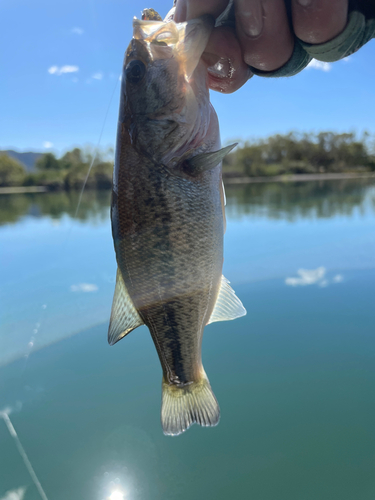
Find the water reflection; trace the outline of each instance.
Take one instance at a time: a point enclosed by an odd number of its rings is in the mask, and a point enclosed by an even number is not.
[[[337,274],[331,279],[327,279],[327,269],[323,266],[321,266],[316,269],[309,270],[307,269],[298,269],[297,273],[299,277],[287,277],[284,284],[295,287],[297,286],[318,285],[321,287],[325,287],[332,283],[342,283],[344,278],[342,274]]]
[[[20,487],[15,489],[7,491],[4,496],[2,496],[0,500],[23,500],[26,492],[26,487]]]
[[[39,480],[31,463],[21,442],[10,418],[10,410],[5,410],[0,412],[0,416],[3,420],[7,428],[10,435],[14,441],[18,451],[33,482],[42,500],[48,500],[47,496]],[[14,490],[8,493],[8,498],[6,495],[7,500],[18,500],[23,497],[25,492],[22,487],[17,490]]]
[[[325,218],[337,215],[351,215],[355,209],[365,210],[366,206],[375,212],[375,184],[373,179],[352,179],[354,180],[273,183],[237,185],[226,185],[228,217],[240,217],[246,215],[254,215],[277,219],[284,218],[291,220],[298,218]],[[26,216],[37,217],[48,216],[58,220],[65,215],[74,217],[79,197],[79,192],[60,192],[58,193],[45,193],[4,195],[0,195],[0,224],[14,223]],[[87,190],[84,194],[79,211],[76,217],[80,221],[102,222],[108,219],[108,213],[110,202],[110,191],[92,191]]]
[[[375,212],[375,184],[373,180],[363,179],[354,180],[277,183],[249,184],[240,186],[228,185],[226,188],[228,216],[240,218],[245,215],[253,215],[276,219],[285,219],[292,221],[301,218],[326,218],[338,215],[350,216],[356,208],[362,212],[368,207]]]
[[[117,477],[108,483],[105,487],[106,492],[105,497],[101,500],[130,500],[128,495],[128,491],[122,486],[122,482],[119,477]],[[103,476],[107,477],[110,476],[108,472]]]
[[[108,498],[110,499],[108,500],[124,500],[125,496],[125,493],[124,493],[119,490],[115,490]]]
[[[0,411],[8,415],[49,498],[56,500],[76,499],[109,500],[224,498],[232,497],[271,500],[282,498],[297,500],[308,490],[307,500],[368,498],[368,484],[372,484],[374,439],[373,427],[374,401],[368,397],[374,386],[373,355],[375,351],[373,303],[375,276],[375,252],[374,183],[359,181],[227,187],[228,228],[226,238],[226,272],[250,313],[231,331],[225,323],[212,324],[204,339],[207,364],[223,407],[223,422],[210,432],[196,428],[179,440],[167,440],[160,431],[160,366],[150,337],[145,327],[112,350],[106,341],[116,268],[108,214],[110,193],[86,192],[78,218],[84,220],[63,247],[67,223],[74,214],[78,195],[66,193],[0,197],[2,223],[17,223],[0,228],[0,252],[3,265],[0,270]],[[4,420],[0,418],[0,500],[40,499]],[[338,217],[322,218],[337,214],[354,214],[343,221]],[[64,219],[59,228],[52,227],[53,218]],[[21,208],[14,219],[9,207]],[[282,221],[297,219],[290,225]]]
[[[0,195],[0,225],[10,223],[14,223],[26,216],[35,217],[49,216],[54,219],[59,219],[65,215],[74,217],[79,198],[79,192],[59,192],[57,193],[47,193]],[[97,191],[89,190],[85,192],[76,218],[81,221],[102,222],[109,218],[108,212],[110,203],[110,191]]]

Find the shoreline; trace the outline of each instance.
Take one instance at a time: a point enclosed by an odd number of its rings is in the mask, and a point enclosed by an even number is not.
[[[335,173],[313,174],[303,174],[285,175],[265,177],[228,177],[223,174],[223,180],[225,184],[231,185],[240,184],[259,183],[282,182],[302,182],[326,180],[340,180],[364,178],[364,179],[375,178],[375,172],[367,173]]]
[[[223,180],[226,185],[237,185],[254,183],[289,182],[300,182],[334,180],[367,179],[375,178],[375,172],[369,173],[337,173],[315,174],[301,174],[289,175],[254,177],[229,177],[224,174],[223,176]],[[47,186],[15,186],[11,187],[0,187],[0,195],[5,194],[23,194],[34,193],[57,192],[55,191],[49,190]]]
[[[15,186],[11,187],[0,187],[0,194],[15,194],[34,193],[49,192],[48,188],[45,186]]]

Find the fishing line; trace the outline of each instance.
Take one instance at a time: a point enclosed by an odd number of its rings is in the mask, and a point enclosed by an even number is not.
[[[28,362],[29,357],[32,351],[35,344],[35,340],[43,322],[45,311],[48,305],[44,304],[41,307],[42,312],[40,313],[38,321],[35,324],[33,330],[32,335],[30,338],[24,357],[25,361],[23,369],[21,373],[21,377],[23,376],[26,370]]]
[[[79,197],[77,205],[74,216],[74,219],[76,219],[79,210],[83,195],[83,193],[93,166],[96,159],[99,148],[104,130],[109,112],[113,99],[115,93],[121,76],[116,80],[116,82],[112,92],[107,108],[97,143],[94,152],[95,152],[91,162],[83,184]],[[28,359],[32,351],[34,345],[34,341],[30,340],[28,344],[28,348],[25,356],[26,360],[22,373],[22,376],[26,369]],[[71,226],[67,234],[65,239],[62,243],[62,249],[66,245],[71,235],[72,230],[74,226]],[[38,331],[42,323],[42,317],[37,323],[38,325]],[[42,307],[44,310],[47,306],[45,303]]]
[[[76,219],[78,213],[82,198],[85,187],[89,176],[97,155],[102,136],[105,126],[107,118],[112,102],[115,92],[116,91],[119,79],[117,79],[116,82],[115,86],[112,92],[108,106],[105,115],[103,123],[97,143],[95,150],[95,153],[92,160],[85,179],[81,190],[76,210],[74,215],[74,219]]]
[[[11,436],[15,441],[18,450],[30,475],[32,480],[38,491],[42,500],[49,500],[45,493],[37,476],[27,455],[21,443],[7,412],[3,411],[4,412],[0,412],[0,415],[3,419]]]

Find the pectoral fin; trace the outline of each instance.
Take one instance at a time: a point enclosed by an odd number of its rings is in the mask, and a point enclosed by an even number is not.
[[[202,153],[195,156],[184,162],[184,170],[192,176],[196,176],[205,171],[215,168],[223,159],[237,144],[237,143],[231,145],[214,152]]]
[[[110,345],[113,345],[120,340],[130,332],[139,326],[144,324],[135,307],[129,295],[120,271],[121,270],[117,269],[116,284],[112,306],[108,336],[108,341]]]
[[[214,309],[209,320],[207,324],[214,322],[232,320],[238,318],[247,314],[246,310],[240,300],[236,295],[233,289],[230,287],[229,282],[224,276],[222,276],[221,285],[217,300],[215,304]]]
[[[224,235],[226,231],[226,217],[225,213],[226,199],[225,190],[223,180],[221,183],[221,188],[220,193],[222,209],[223,217],[223,223]]]

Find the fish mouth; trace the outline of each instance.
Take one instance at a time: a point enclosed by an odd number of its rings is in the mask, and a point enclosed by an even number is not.
[[[158,59],[162,59],[172,57],[177,57],[188,81],[198,64],[201,56],[206,48],[209,37],[214,26],[214,18],[208,14],[195,19],[181,23],[176,23],[172,20],[167,22],[163,21],[143,20],[133,19],[133,39],[127,51],[127,62],[136,57],[141,58],[146,64]]]

